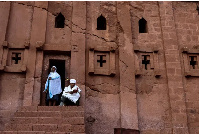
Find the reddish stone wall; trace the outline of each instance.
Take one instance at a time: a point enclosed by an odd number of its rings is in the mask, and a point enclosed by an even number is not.
[[[25,82],[25,75],[23,74],[17,74],[3,73],[5,74],[1,74],[0,81],[1,82],[0,85],[1,96],[0,99],[0,109],[4,109],[15,110],[20,106],[22,106],[23,99],[23,95]]]
[[[113,134],[115,128],[120,130],[121,127],[125,131],[139,130],[141,134],[174,133],[188,133],[193,134],[198,133],[199,100],[198,95],[199,83],[198,64],[194,70],[190,64],[190,56],[198,56],[199,45],[199,17],[196,2],[172,2],[168,1],[140,2],[133,1],[129,2],[99,1],[80,2],[60,1],[42,2],[37,1],[33,2],[0,2],[0,93],[0,117],[6,117],[5,110],[11,110],[15,111],[20,106],[40,105],[41,95],[45,82],[43,74],[47,72],[49,59],[60,59],[65,60],[67,72],[66,76],[77,79],[77,85],[82,89],[80,105],[85,107],[85,115],[86,133],[89,134],[101,133],[106,134]],[[61,12],[65,18],[65,24],[64,28],[55,28],[55,17]],[[97,30],[97,18],[101,15],[106,18],[106,30]],[[20,64],[15,65],[11,63],[13,51],[21,52],[22,58]],[[147,33],[139,33],[139,20],[143,18],[147,21]],[[149,61],[146,68],[143,62],[145,55]],[[106,59],[101,66],[100,62],[101,56]],[[1,122],[8,121],[1,118]]]
[[[23,47],[24,43],[30,39],[31,31],[32,19],[33,11],[33,7],[31,6],[27,6],[22,3],[20,4],[12,2],[11,4],[11,8],[10,12],[7,32],[6,37],[9,44],[9,47]],[[32,5],[34,5],[34,2],[29,3]]]
[[[69,45],[71,44],[70,40],[71,42],[72,26],[72,2],[68,1],[69,2],[56,2],[50,1],[52,2],[48,2],[48,9],[47,24],[46,39],[45,43],[51,45]],[[55,17],[61,12],[65,18],[65,27],[63,28],[54,28],[55,26]]]
[[[89,49],[96,46],[101,47],[111,46],[113,43],[116,48],[117,44],[111,42],[116,40],[116,25],[117,21],[116,14],[116,6],[115,2],[87,2],[87,25],[86,46],[86,85],[86,97],[85,95],[86,103],[85,108],[86,116],[86,133],[90,134],[97,133],[113,133],[114,130],[109,128],[119,127],[120,123],[119,116],[120,116],[119,99],[119,72],[117,69],[115,77],[105,75],[88,75],[89,69],[88,64],[89,66],[89,53]],[[106,19],[108,25],[107,26],[106,30],[97,30],[97,19],[101,14],[108,19]],[[118,53],[115,57],[117,62],[118,60]],[[116,64],[118,69],[118,62]],[[91,120],[91,118],[94,119],[95,120]]]
[[[135,54],[136,58],[135,63],[137,70],[141,70],[141,75],[138,77],[136,77],[136,88],[138,111],[139,128],[141,132],[145,134],[154,133],[163,133],[167,132],[168,126],[170,123],[170,117],[171,119],[169,108],[170,108],[167,84],[167,80],[164,55],[163,44],[161,25],[159,6],[158,2],[131,2],[132,24],[133,42],[134,48],[139,47],[141,48],[141,52],[136,52]],[[151,58],[149,70],[145,70],[141,63],[142,59],[141,55],[146,55],[144,54],[150,55],[150,60]],[[147,33],[139,33],[139,28],[138,24],[140,19],[144,18],[147,22]],[[159,71],[161,75],[158,79],[155,76],[155,71]],[[154,53],[153,48],[158,49],[158,53]],[[147,50],[151,48],[153,50]]]
[[[179,48],[180,49],[183,47],[187,47],[191,49],[198,49],[199,47],[199,16],[197,10],[197,3],[187,2],[173,2],[174,13],[174,17],[177,31],[177,35]],[[184,85],[185,98],[186,104],[186,108],[188,125],[189,133],[194,134],[199,132],[199,126],[198,128],[199,120],[199,78],[197,77],[184,77],[184,73],[182,73]],[[183,64],[185,60],[182,54],[181,56],[182,63],[182,72],[186,72],[186,67],[184,63],[184,66]],[[189,66],[189,63],[186,64],[187,65]]]
[[[9,119],[17,109],[21,106],[23,106],[23,100],[25,85],[25,76],[26,75],[22,74],[1,73],[0,78],[0,123],[0,130],[4,129],[4,125],[9,121]]]

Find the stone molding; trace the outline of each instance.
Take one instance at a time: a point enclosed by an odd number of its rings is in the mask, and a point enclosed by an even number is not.
[[[182,53],[188,53],[199,54],[199,49],[191,49],[187,47],[182,47],[184,48],[181,48]]]
[[[6,41],[4,41],[2,45],[4,47],[2,48],[16,49],[29,49],[30,43],[29,41],[25,41],[23,46],[19,46],[14,43],[9,43]]]
[[[44,46],[44,42],[40,41],[37,41],[36,44],[36,48],[38,51],[42,51]]]
[[[3,41],[3,45],[2,43],[3,48],[8,48],[8,42],[7,41]]]
[[[26,71],[26,65],[23,65],[19,66],[5,66],[4,69],[5,72],[18,72],[25,73]]]
[[[134,52],[137,52],[135,53],[140,52],[149,52],[158,53],[159,49],[157,46],[152,47],[148,48],[147,48],[143,46],[139,46],[135,45],[134,48]]]
[[[69,51],[78,52],[78,48],[77,45],[72,45],[74,46],[63,44],[46,44],[43,42],[39,41],[37,42],[36,43],[36,49],[39,51]]]

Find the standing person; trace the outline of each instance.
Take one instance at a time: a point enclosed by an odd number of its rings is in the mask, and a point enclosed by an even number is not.
[[[67,88],[66,86],[65,88],[62,95],[61,100],[60,106],[67,105],[73,105],[71,106],[75,105],[79,105],[80,92],[81,92],[80,88],[76,85],[76,80],[74,79],[70,79],[70,84]]]
[[[47,93],[46,101],[47,100],[49,106],[51,106],[53,103],[53,106],[55,106],[59,99],[59,95],[62,91],[61,84],[61,79],[60,75],[56,72],[57,68],[54,66],[52,66],[50,74],[49,73],[45,86],[45,90],[43,91]]]

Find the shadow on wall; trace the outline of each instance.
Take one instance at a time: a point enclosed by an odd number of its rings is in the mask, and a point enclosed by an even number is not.
[[[140,134],[139,130],[131,129],[119,128],[115,128],[114,130],[114,134]]]

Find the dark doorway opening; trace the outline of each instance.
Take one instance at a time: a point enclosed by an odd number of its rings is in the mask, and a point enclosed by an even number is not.
[[[57,72],[61,77],[61,83],[62,91],[64,89],[65,85],[65,60],[61,60],[49,59],[49,70],[48,74],[49,74],[52,66],[56,66],[57,70]]]

